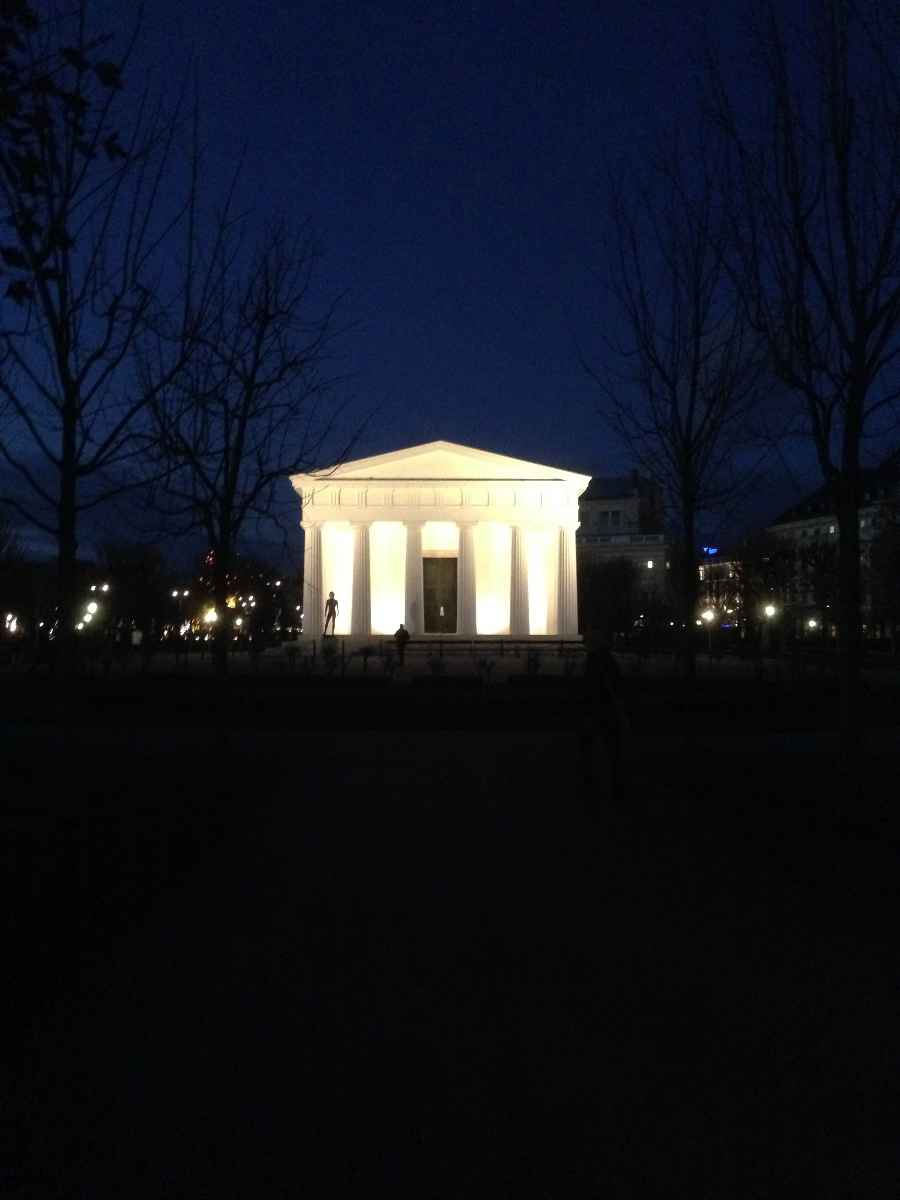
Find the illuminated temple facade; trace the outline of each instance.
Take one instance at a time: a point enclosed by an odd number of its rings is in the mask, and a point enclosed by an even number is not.
[[[413,636],[488,636],[578,638],[576,535],[579,499],[591,477],[448,442],[436,441],[290,478],[301,500],[304,537],[304,629],[313,636],[323,631],[325,600],[332,591],[339,604],[335,633],[357,637],[393,634],[402,621]]]

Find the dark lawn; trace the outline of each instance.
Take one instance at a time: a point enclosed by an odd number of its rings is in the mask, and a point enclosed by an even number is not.
[[[561,699],[541,730],[533,697],[497,706],[474,691],[465,707],[410,694],[398,728],[366,733],[333,730],[389,721],[369,697],[329,717],[340,696],[316,695],[318,734],[264,730],[287,697],[245,699],[246,728],[212,729],[187,706],[167,736],[159,698],[134,702],[140,717],[111,740],[93,702],[68,739],[49,724],[24,726],[8,744],[11,894],[9,1025],[20,1047],[13,1107],[23,1139],[4,1184],[12,1196],[330,1196],[374,1191],[432,1197],[699,1196],[894,1196],[899,1175],[894,1121],[899,1061],[896,939],[898,828],[894,814],[896,757],[871,758],[865,804],[849,813],[838,802],[839,760],[825,755],[764,752],[752,737],[742,752],[651,751],[636,737],[625,807],[614,810],[603,787],[579,788],[573,736],[558,730],[571,703]],[[733,698],[731,719],[721,691],[709,717],[731,732],[751,706]],[[631,707],[633,725],[657,728],[645,714],[668,711],[662,702]],[[811,695],[792,720],[807,725]]]

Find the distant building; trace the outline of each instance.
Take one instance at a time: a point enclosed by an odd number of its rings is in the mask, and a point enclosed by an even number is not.
[[[579,515],[580,525],[577,536],[579,560],[587,566],[623,557],[634,562],[649,586],[662,586],[665,578],[668,548],[664,525],[662,492],[657,485],[634,471],[623,477],[592,477],[590,484],[579,500]]]
[[[799,630],[814,621],[826,631],[835,635],[838,523],[827,489],[823,487],[782,513],[767,529],[770,533],[790,545],[796,556],[794,570],[788,596],[796,626]],[[880,466],[863,471],[862,504],[858,513],[863,594],[863,626],[865,630],[870,618],[872,602],[870,567],[871,545],[888,521],[894,521],[900,496],[900,454],[894,453]]]
[[[738,626],[743,618],[743,598],[741,592],[741,565],[735,553],[716,547],[701,547],[703,557],[698,567],[699,580],[698,597],[698,606],[700,610],[712,609],[716,614],[716,625],[725,627]]]
[[[591,578],[599,569],[623,558],[634,565],[637,588],[634,624],[643,624],[645,613],[658,612],[666,596],[669,567],[669,548],[664,526],[663,497],[660,487],[633,470],[629,475],[616,477],[594,476],[579,500],[579,526],[576,537],[578,550],[579,590],[589,608],[592,604],[591,593],[598,584],[591,585]],[[608,586],[602,580],[598,586]]]

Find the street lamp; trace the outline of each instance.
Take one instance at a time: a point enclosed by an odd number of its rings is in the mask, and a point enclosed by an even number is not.
[[[766,620],[763,629],[763,635],[764,639],[763,646],[763,652],[771,652],[772,646],[772,638],[771,634],[772,628],[771,622],[777,613],[776,605],[769,603],[764,606],[763,611]]]
[[[711,660],[712,638],[712,622],[714,621],[716,614],[712,608],[706,608],[701,614],[701,618],[706,624],[708,636],[708,653]]]

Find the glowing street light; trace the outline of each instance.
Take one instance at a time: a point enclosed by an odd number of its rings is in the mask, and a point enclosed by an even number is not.
[[[243,621],[242,617],[237,617],[235,620],[235,626],[239,627],[242,625]]]
[[[771,618],[775,616],[776,612],[775,606],[771,604],[767,604],[764,609],[764,613],[767,618]]]
[[[104,583],[101,587],[101,591],[105,593],[106,593],[110,590],[110,586],[109,583]]]
[[[93,613],[89,611],[84,613],[82,620],[85,623],[90,623],[93,619]]]
[[[810,618],[807,623],[809,629],[812,630],[816,629],[818,626],[818,621],[814,618]]]
[[[712,623],[715,618],[716,614],[712,608],[707,608],[701,613],[701,617],[706,624],[708,637],[708,653],[711,660],[712,640]]]
[[[211,608],[206,611],[203,618],[205,622],[210,623],[215,622],[218,618],[218,614],[214,608]]]
[[[94,600],[87,605],[87,612],[92,615],[96,613],[98,609],[98,605]]]
[[[179,596],[179,592],[177,590],[173,590],[171,594],[172,598],[176,598]]]

